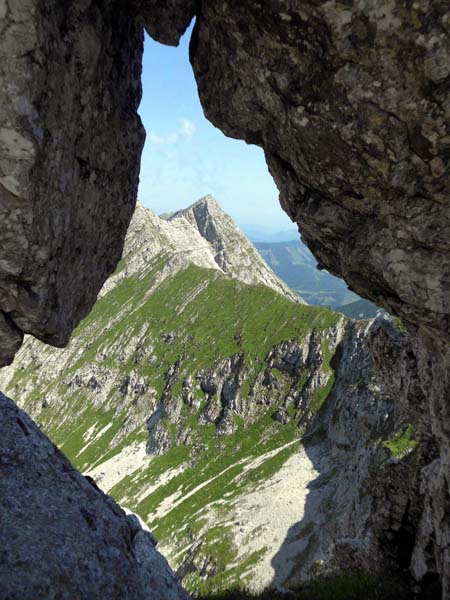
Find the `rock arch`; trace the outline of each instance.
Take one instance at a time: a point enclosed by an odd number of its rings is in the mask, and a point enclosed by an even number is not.
[[[400,316],[412,333],[418,381],[428,401],[422,427],[434,435],[440,454],[420,472],[425,508],[418,531],[411,567],[418,579],[434,569],[443,577],[444,596],[450,592],[449,474],[450,470],[449,345],[450,279],[449,212],[450,88],[450,14],[446,0],[405,3],[400,0],[338,2],[286,0],[278,3],[186,0],[80,1],[69,4],[39,0],[0,1],[0,82],[0,212],[4,229],[0,254],[0,363],[10,363],[26,332],[54,345],[65,345],[74,326],[89,311],[102,284],[119,259],[125,233],[135,203],[143,130],[136,112],[139,99],[143,25],[159,41],[175,45],[194,15],[196,23],[191,43],[191,59],[205,113],[224,133],[263,146],[270,170],[279,188],[282,207],[299,225],[303,237],[323,267],[344,278],[354,290]],[[403,372],[402,393],[408,399],[410,372]]]

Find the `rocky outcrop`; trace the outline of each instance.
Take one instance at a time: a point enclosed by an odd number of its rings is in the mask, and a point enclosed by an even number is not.
[[[117,264],[136,198],[140,154],[145,135],[136,111],[141,95],[140,75],[143,32],[119,1],[108,0],[62,4],[55,1],[43,3],[20,0],[0,3],[0,81],[2,92],[0,99],[0,218],[3,228],[0,256],[0,364],[10,363],[25,331],[58,347],[65,345],[73,328],[89,311],[103,282]]]
[[[395,0],[378,3],[304,2],[288,0],[262,8],[261,3],[201,3],[191,43],[191,58],[205,115],[228,135],[262,146],[271,172],[279,188],[281,205],[299,225],[303,237],[323,267],[342,277],[359,294],[414,323],[448,336],[450,252],[447,245],[449,173],[445,166],[449,147],[450,18],[447,1],[417,2],[407,6]]]
[[[209,367],[189,373],[189,377],[183,380],[181,398],[176,393],[180,387],[180,379],[187,374],[183,367],[183,356],[166,373],[166,384],[161,401],[146,423],[149,436],[147,451],[151,454],[160,455],[165,453],[174,445],[191,445],[188,424],[195,416],[201,426],[214,424],[218,436],[228,436],[240,430],[242,422],[249,424],[257,421],[263,415],[270,411],[273,420],[285,424],[294,422],[302,432],[311,424],[325,399],[333,381],[333,373],[329,364],[329,356],[333,355],[344,333],[345,323],[341,318],[335,326],[319,333],[311,331],[300,341],[293,339],[285,340],[272,348],[265,357],[258,357],[257,366],[242,352],[213,363]],[[168,427],[175,428],[175,435],[170,437]],[[193,459],[197,449],[193,446],[191,454]]]
[[[399,389],[382,376],[388,365],[394,371],[410,351],[410,338],[400,333],[389,318],[379,317],[368,326],[353,324],[349,327],[336,362],[336,383],[332,395],[334,402],[330,404],[328,432],[329,454],[339,464],[348,464],[348,469],[340,471],[337,493],[334,498],[339,508],[332,518],[342,515],[334,531],[332,524],[326,524],[320,535],[332,536],[326,552],[327,569],[361,569],[365,571],[395,571],[409,567],[416,539],[416,534],[423,506],[417,479],[420,468],[431,461],[430,452],[425,452],[426,445],[418,432],[419,414],[399,398]],[[411,372],[411,385],[418,385]],[[383,440],[382,444],[373,443],[378,438]],[[348,503],[354,508],[348,512]]]
[[[0,457],[0,527],[2,539],[0,569],[0,598],[31,600],[38,597],[71,599],[116,598],[130,599],[177,600],[188,599],[165,560],[155,549],[156,541],[148,531],[142,528],[135,516],[128,516],[112,499],[101,492],[91,479],[83,477],[44,435],[24,412],[19,409],[4,395],[0,394]]]

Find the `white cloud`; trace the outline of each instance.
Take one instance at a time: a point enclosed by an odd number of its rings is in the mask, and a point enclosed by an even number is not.
[[[150,131],[147,135],[147,136],[146,140],[153,144],[160,144],[164,143],[164,139],[153,131]]]
[[[182,132],[185,137],[189,139],[193,136],[196,130],[194,123],[187,119],[182,119]]]
[[[149,131],[147,135],[147,141],[155,145],[161,145],[172,144],[178,142],[181,138],[188,139],[192,138],[196,131],[196,127],[194,123],[188,119],[184,118],[181,120],[181,124],[178,130],[172,131],[165,135],[161,135],[153,131]]]

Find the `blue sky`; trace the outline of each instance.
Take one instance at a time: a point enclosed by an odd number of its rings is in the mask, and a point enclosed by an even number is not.
[[[155,42],[146,35],[143,68],[143,98],[139,111],[147,133],[147,139],[142,157],[139,194],[140,201],[157,213],[183,208],[208,193],[213,194],[223,208],[241,225],[250,223],[274,230],[281,230],[293,228],[289,219],[282,210],[278,202],[278,191],[267,169],[262,150],[257,147],[226,137],[205,118],[199,101],[195,81],[188,58],[189,31],[182,39],[178,48],[167,47]]]

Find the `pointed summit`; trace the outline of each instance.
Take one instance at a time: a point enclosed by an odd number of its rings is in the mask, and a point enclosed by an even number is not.
[[[207,194],[192,204],[188,209],[199,206],[200,207],[205,207],[209,210],[216,210],[223,211],[215,198],[212,194]]]
[[[199,217],[209,214],[213,215],[215,214],[226,215],[212,194],[208,194],[190,205],[186,208],[170,213],[165,213],[160,217],[168,220],[172,220],[183,216],[185,217],[189,214],[193,214]]]
[[[252,285],[264,285],[298,303],[305,302],[280,280],[262,258],[257,250],[235,223],[222,209],[212,195],[207,195],[185,209],[158,216],[149,209],[138,203],[126,237],[123,254],[126,261],[124,269],[111,277],[105,284],[101,294],[107,293],[121,279],[146,272],[158,256],[165,256],[167,264],[158,276],[159,282],[191,264],[204,268],[217,270],[233,278]]]
[[[246,283],[255,285],[262,284],[267,286],[297,302],[305,302],[289,289],[287,285],[279,279],[262,258],[251,242],[239,228],[229,215],[225,213],[212,195],[206,195],[187,208],[171,214],[168,218],[168,222],[175,223],[180,220],[186,220],[198,231],[201,237],[209,243],[216,263],[223,272]]]

